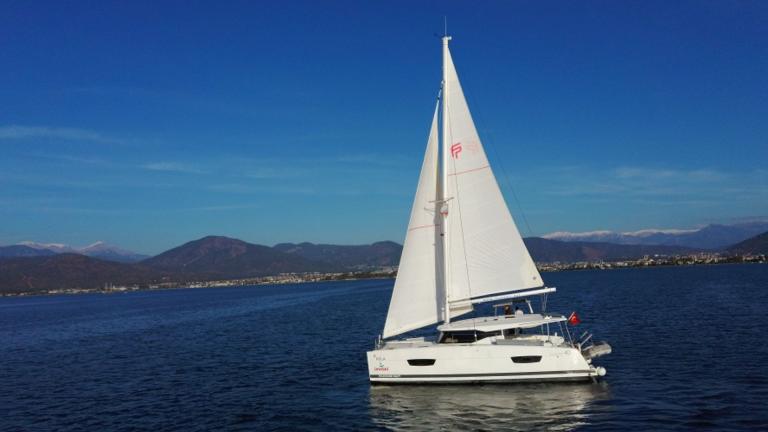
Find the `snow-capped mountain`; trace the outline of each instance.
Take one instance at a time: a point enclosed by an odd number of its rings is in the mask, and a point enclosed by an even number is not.
[[[84,247],[78,248],[66,244],[58,243],[43,243],[28,241],[24,241],[17,244],[19,245],[38,250],[46,250],[57,254],[66,253],[72,253],[84,255],[105,260],[120,262],[136,262],[149,257],[99,241]]]
[[[59,243],[42,243],[30,241],[23,241],[17,244],[19,245],[26,246],[33,249],[42,250],[46,250],[57,253],[79,253],[76,249],[68,245]]]
[[[143,255],[121,248],[106,243],[98,240],[97,242],[79,249],[79,253],[92,257],[113,261],[122,262],[136,262],[148,258],[148,255]]]
[[[666,245],[681,246],[700,249],[719,250],[764,232],[768,231],[768,221],[763,221],[726,225],[713,224],[694,229],[647,229],[629,232],[600,231],[582,232],[555,232],[541,236],[547,239],[571,242],[577,241],[586,242],[601,242],[636,245]]]

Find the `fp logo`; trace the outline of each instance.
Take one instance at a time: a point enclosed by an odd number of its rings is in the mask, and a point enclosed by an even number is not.
[[[461,154],[462,148],[461,143],[454,143],[450,148],[451,155],[453,159],[458,159],[460,152]]]

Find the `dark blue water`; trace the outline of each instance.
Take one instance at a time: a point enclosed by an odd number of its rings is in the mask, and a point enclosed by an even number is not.
[[[768,265],[721,266],[551,273],[543,277],[559,291],[550,298],[550,310],[580,313],[582,324],[613,345],[614,353],[598,360],[609,372],[600,384],[544,384],[422,387],[369,387],[364,355],[382,328],[392,284],[391,280],[278,286],[160,291],[110,295],[87,295],[0,299],[0,430],[359,430],[363,429],[566,430],[767,430],[768,426],[768,349],[764,328],[768,306]]]

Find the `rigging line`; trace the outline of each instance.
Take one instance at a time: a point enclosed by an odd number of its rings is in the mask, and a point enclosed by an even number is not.
[[[510,180],[504,165],[501,161],[501,159],[498,154],[496,147],[493,143],[494,139],[489,140],[492,142],[491,148],[494,153],[494,156],[499,163],[500,166],[509,190],[511,192],[516,205],[520,211],[520,213],[525,224],[528,236],[533,236],[533,231],[530,226],[529,221],[518,198],[517,194]],[[488,133],[489,136],[493,137],[492,133]]]
[[[528,237],[533,236],[533,232],[531,228],[527,217],[519,200],[502,160],[499,155],[495,142],[494,135],[490,130],[486,128],[481,111],[479,108],[480,103],[473,103],[477,100],[472,92],[464,90],[464,92],[468,99],[472,100],[475,114],[474,118],[477,119],[477,123],[480,123],[481,129],[486,130],[485,134],[489,137],[489,141],[486,147],[490,147],[494,155],[495,160],[499,163],[497,164],[501,169],[502,173],[508,189],[511,193],[528,232],[527,233]]]

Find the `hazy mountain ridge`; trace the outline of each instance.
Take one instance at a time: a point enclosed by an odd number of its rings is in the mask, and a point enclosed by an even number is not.
[[[24,241],[16,245],[0,246],[0,258],[22,257],[29,256],[45,256],[53,254],[71,253],[83,255],[110,261],[131,263],[140,261],[150,256],[140,254],[100,241],[94,243],[84,247],[78,248],[66,244],[56,243],[41,243],[29,241]]]
[[[649,229],[631,232],[596,231],[579,233],[569,232],[556,232],[544,235],[542,238],[567,242],[592,242],[634,245],[654,245],[679,246],[697,249],[722,250],[734,244],[761,233],[768,231],[768,221],[757,221],[729,225],[711,224],[700,228],[689,230],[661,229]]]
[[[320,272],[325,273],[394,266],[399,263],[402,246],[389,240],[368,245],[340,245],[301,243],[297,244],[285,243],[272,247],[248,243],[238,239],[216,236],[208,236],[182,245],[137,263],[123,263],[103,260],[78,254],[60,253],[19,245],[0,247],[0,292],[8,293],[42,291],[69,288],[98,289],[107,284],[127,285],[174,281],[181,282],[201,280],[246,278],[286,273]],[[702,249],[665,245],[628,245],[594,242],[568,242],[532,237],[524,240],[534,260],[540,263],[629,260],[641,258],[646,255],[675,255],[696,253]],[[765,253],[768,232],[727,248],[727,253]],[[9,257],[2,255],[11,253],[28,255]]]
[[[402,245],[391,241],[383,241],[367,245],[345,245],[315,244],[306,242],[297,244],[289,243],[283,243],[275,245],[275,249],[285,253],[297,255],[315,261],[323,262],[348,269],[364,269],[381,267],[396,266],[399,262],[402,251]]]
[[[563,262],[611,261],[637,259],[647,255],[674,255],[695,253],[701,250],[679,246],[653,245],[628,245],[600,242],[567,242],[535,237],[530,237],[523,239],[534,261],[542,263]]]
[[[11,293],[41,291],[70,288],[97,289],[109,284],[147,284],[151,282],[161,280],[164,276],[162,272],[140,265],[106,261],[78,254],[65,253],[46,256],[4,259],[0,261],[0,293]]]
[[[369,267],[397,265],[402,246],[393,242],[379,242],[372,245],[345,246],[302,244],[296,245],[284,244],[279,247],[272,247],[248,243],[241,240],[218,236],[210,236],[189,242],[137,263],[124,263],[108,261],[73,253],[56,253],[47,249],[24,246],[11,246],[0,249],[15,248],[10,251],[14,253],[20,248],[28,254],[43,254],[47,256],[10,257],[0,260],[0,293],[40,291],[69,288],[98,289],[107,284],[121,285],[154,283],[164,281],[187,281],[255,277],[285,273],[319,272],[323,273],[347,271],[360,268],[362,263],[371,263]],[[302,255],[326,258],[313,260]],[[281,248],[291,250],[284,253]]]
[[[147,255],[140,254],[100,241],[94,243],[78,250],[78,252],[84,255],[96,258],[119,262],[139,262],[150,257]]]
[[[556,232],[543,235],[543,239],[572,243],[594,243],[624,245],[667,246],[677,246],[690,249],[719,251],[759,234],[768,231],[768,220],[727,225],[714,224],[695,229],[648,229],[630,232],[597,231],[585,232]],[[301,257],[310,260],[348,268],[360,268],[381,267],[397,265],[402,249],[402,245],[389,241],[383,241],[367,245],[342,245],[303,243],[281,243],[272,247],[277,251]],[[99,241],[87,246],[79,248],[60,243],[41,243],[26,241],[16,245],[0,246],[0,260],[15,257],[45,256],[55,253],[75,253],[106,260],[127,263],[143,261],[151,257]],[[564,256],[577,256],[572,248],[563,247]],[[546,256],[552,256],[551,246],[547,248]],[[586,256],[601,256],[600,252],[590,253]],[[612,251],[608,256],[614,256]]]
[[[43,243],[31,241],[23,241],[17,244],[34,249],[43,250],[47,250],[56,253],[77,253],[76,249],[68,245],[60,243]]]
[[[208,236],[182,245],[145,260],[140,263],[154,268],[190,276],[196,275],[203,278],[255,277],[281,273],[300,272],[327,272],[341,269],[335,266],[307,259],[298,255],[285,253],[270,247],[248,243],[241,240],[218,236]]]
[[[0,246],[0,258],[30,257],[45,256],[55,255],[57,253],[46,249],[38,249],[34,248],[24,245],[10,245],[8,246]]]

